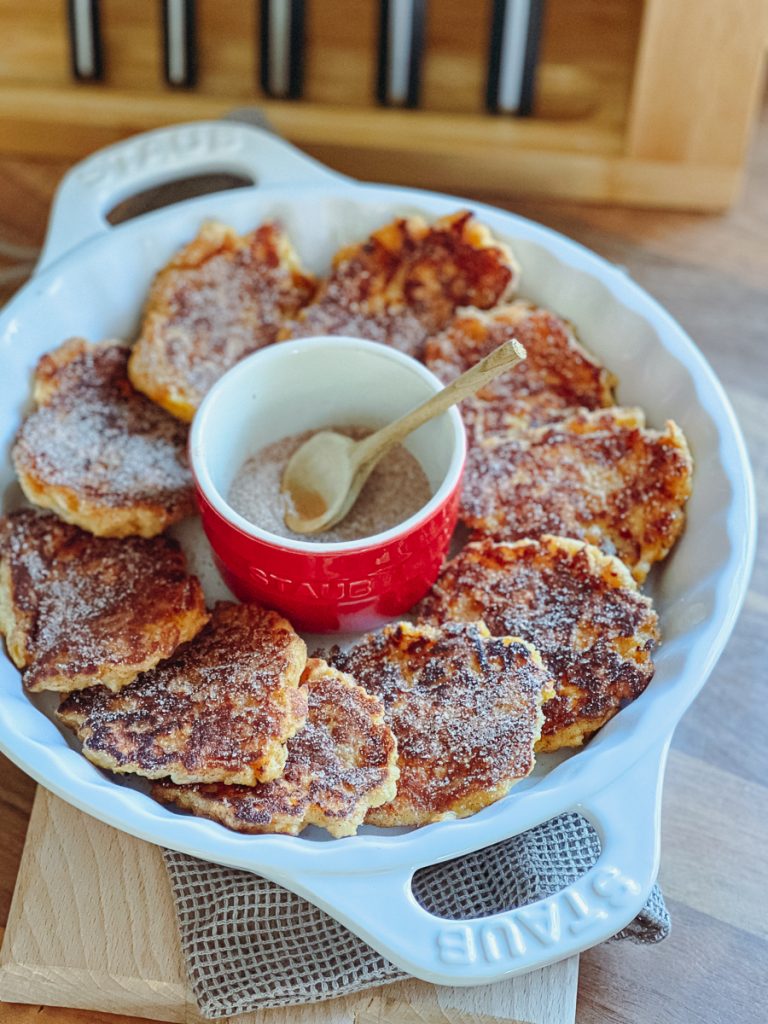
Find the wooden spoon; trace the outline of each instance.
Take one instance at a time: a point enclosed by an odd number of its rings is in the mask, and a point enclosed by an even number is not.
[[[284,520],[287,527],[296,533],[313,534],[331,527],[347,516],[374,467],[386,452],[423,424],[480,389],[497,376],[511,369],[526,357],[526,351],[518,341],[512,340],[502,345],[431,398],[395,421],[359,441],[330,430],[317,432],[293,454],[283,473],[281,489],[289,494],[293,508],[285,513]]]

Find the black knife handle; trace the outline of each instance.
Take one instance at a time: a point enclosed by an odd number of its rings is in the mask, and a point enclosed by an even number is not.
[[[420,101],[426,22],[427,0],[381,0],[378,45],[378,57],[376,95],[379,103],[383,105],[410,108],[418,107]],[[402,41],[405,49],[398,53],[398,45]]]
[[[489,62],[486,97],[486,106],[492,113],[507,113],[519,116],[530,116],[533,110],[544,7],[544,0],[493,0],[489,50]]]
[[[264,94],[277,99],[297,99],[302,95],[304,78],[305,18],[305,0],[260,0],[260,83]],[[280,46],[280,52],[276,52],[276,46]],[[282,20],[277,24],[278,17]]]
[[[163,63],[165,81],[170,87],[189,88],[196,85],[198,68],[197,59],[196,0],[163,0],[162,9]]]
[[[74,77],[80,81],[100,81],[104,75],[103,49],[100,20],[101,16],[100,0],[67,0],[67,14],[71,70]]]

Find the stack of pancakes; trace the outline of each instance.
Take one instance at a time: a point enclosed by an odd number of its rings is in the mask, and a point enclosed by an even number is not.
[[[554,313],[513,298],[520,271],[510,250],[464,210],[429,225],[419,217],[401,218],[337,253],[329,276],[320,282],[303,269],[281,225],[267,222],[245,236],[211,222],[155,276],[137,342],[69,340],[40,360],[34,376],[34,408],[21,425],[11,453],[25,496],[47,512],[24,508],[0,519],[0,631],[29,691],[60,691],[59,719],[77,733],[85,756],[107,771],[145,776],[155,798],[240,831],[298,833],[310,823],[344,837],[361,825],[410,826],[471,814],[503,796],[534,767],[536,753],[581,744],[649,684],[659,631],[651,600],[639,590],[653,564],[665,558],[682,531],[693,466],[684,435],[671,420],[660,431],[646,428],[642,411],[614,405],[615,377],[584,348],[571,325]],[[414,622],[394,623],[322,658],[308,658],[305,643],[283,617],[263,607],[220,602],[210,612],[180,548],[162,532],[193,512],[185,427],[214,380],[248,353],[291,337],[329,333],[353,334],[399,348],[422,360],[447,383],[511,337],[526,345],[528,359],[462,405],[470,443],[461,516],[470,538],[414,612]]]

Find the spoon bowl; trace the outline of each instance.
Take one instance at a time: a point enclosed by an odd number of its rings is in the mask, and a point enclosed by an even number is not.
[[[283,491],[290,495],[290,506],[284,516],[286,526],[295,532],[310,534],[320,532],[344,518],[358,496],[364,480],[354,489],[354,450],[357,443],[352,438],[330,430],[317,432],[301,446],[290,460],[283,479]]]

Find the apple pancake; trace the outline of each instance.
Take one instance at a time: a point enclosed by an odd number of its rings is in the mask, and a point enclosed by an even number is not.
[[[565,538],[545,535],[538,540],[527,539],[508,544],[487,541],[470,544],[443,569],[434,587],[417,609],[420,619],[439,625],[450,619],[468,622],[482,620],[494,635],[517,635],[534,645],[554,680],[555,695],[543,704],[544,723],[536,751],[552,751],[564,746],[577,746],[646,688],[654,673],[652,653],[659,640],[658,620],[650,599],[640,593],[625,564],[592,546]]]
[[[684,528],[684,506],[691,492],[692,460],[684,434],[673,421],[667,421],[664,431],[646,429],[642,410],[619,408],[581,412],[557,422],[516,435],[490,437],[469,450],[460,513],[462,521],[477,534],[504,541],[539,537],[545,534],[566,536],[592,543],[607,553],[617,555],[629,568],[637,582],[643,582],[653,563],[665,558]]]
[[[231,228],[215,221],[204,222],[197,237],[179,251],[154,279],[145,308],[141,330],[130,359],[128,371],[134,386],[175,416],[189,422],[206,392],[225,372],[245,356],[275,341],[283,319],[294,317],[311,298],[315,289],[314,279],[303,271],[288,237],[280,225],[269,221],[242,237]]]
[[[331,275],[321,283],[314,301],[280,331],[283,338],[319,335],[349,335],[387,344],[420,359],[426,338],[444,328],[458,307],[469,305],[487,309],[510,297],[519,279],[519,267],[508,247],[499,241],[466,210],[441,218],[430,226],[419,216],[398,219],[377,230],[365,242],[344,247],[335,255]]]
[[[420,825],[443,819],[468,816],[505,795],[515,783],[529,774],[534,764],[534,745],[539,737],[542,723],[541,702],[553,695],[550,680],[535,649],[525,641],[510,637],[491,637],[483,623],[447,623],[439,627],[401,622],[370,634],[346,651],[333,649],[329,661],[383,701],[386,719],[397,740],[400,775],[395,799],[367,813],[366,822],[381,826]]]
[[[57,716],[79,736],[86,758],[111,771],[133,773],[153,779],[168,777],[177,783],[224,782],[248,785],[272,780],[282,773],[286,758],[286,742],[303,726],[306,716],[306,692],[299,681],[306,662],[306,646],[284,618],[259,606],[218,602],[206,627],[171,658],[143,675],[116,694],[101,688],[70,694],[60,705]]]
[[[527,358],[512,371],[501,375],[462,403],[461,410],[470,442],[475,443],[484,437],[540,425],[558,419],[580,407],[592,409],[614,405],[612,390],[617,381],[578,341],[571,325],[556,314],[522,301],[488,310],[460,309],[442,333],[427,340],[425,351],[425,364],[446,384],[468,370],[502,344],[514,338],[526,348]]]
[[[12,449],[12,459],[25,495],[33,504],[51,509],[67,521],[100,536],[117,537],[132,535],[151,537],[194,512],[193,485],[186,454],[187,428],[134,389],[127,377],[128,348],[113,340],[94,345],[75,337],[41,358],[34,374],[34,398],[38,406],[23,422]]]
[[[184,555],[177,543],[165,537],[116,539],[95,537],[49,514],[23,508],[0,520],[0,633],[4,633],[10,657],[23,672],[24,685],[30,690],[72,691],[92,687],[115,692],[171,654],[181,644],[196,635],[208,618],[199,581],[187,573]]]
[[[393,733],[385,723],[383,704],[348,677],[320,659],[309,659],[301,681],[308,691],[307,723],[287,743],[288,756],[282,777],[256,786],[234,786],[222,784],[179,786],[167,781],[156,782],[151,792],[157,799],[217,821],[234,830],[249,833],[284,833],[296,836],[309,824],[324,828],[334,837],[354,835],[368,810],[393,799],[398,785],[397,748]]]

